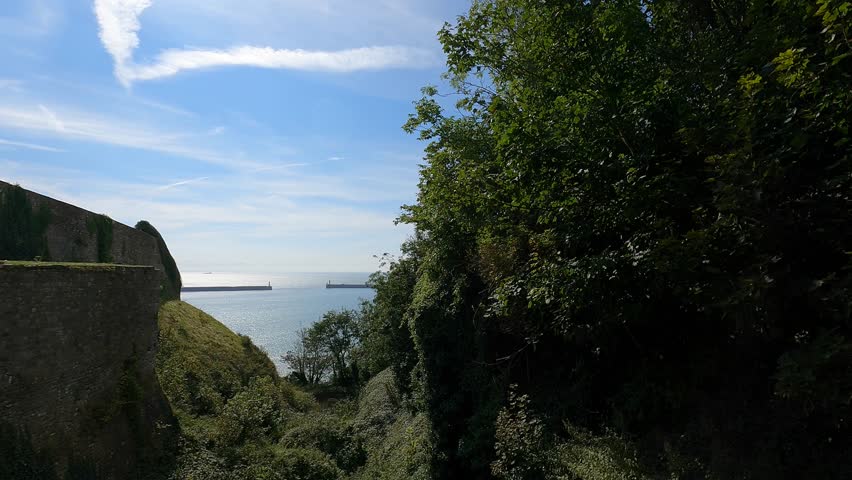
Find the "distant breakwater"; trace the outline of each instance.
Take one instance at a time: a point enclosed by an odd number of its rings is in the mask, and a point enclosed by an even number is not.
[[[251,291],[272,290],[271,284],[264,286],[220,286],[198,287],[182,287],[180,292],[211,292],[234,291]]]
[[[333,284],[329,282],[329,283],[326,284],[326,288],[371,288],[370,286],[365,283],[363,284]]]

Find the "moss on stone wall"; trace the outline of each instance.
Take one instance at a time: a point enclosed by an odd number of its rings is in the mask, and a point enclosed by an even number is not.
[[[158,293],[161,275],[153,266],[124,266],[113,264],[93,264],[17,261],[0,263],[0,368],[3,381],[0,390],[0,421],[28,431],[31,445],[50,454],[61,479],[115,479],[142,480],[142,474],[166,467],[176,441],[173,418],[154,371],[157,337],[156,315],[159,305]],[[36,460],[12,449],[27,448],[27,440],[22,444],[6,430],[7,441],[0,435],[0,464],[10,455],[26,463],[15,468],[16,476],[4,476],[1,464],[0,478],[30,478],[19,474],[37,467]],[[19,444],[3,450],[13,440]]]
[[[45,233],[50,220],[50,211],[44,206],[34,210],[28,198],[25,190],[19,186],[15,185],[4,188],[0,187],[0,259],[19,260],[48,259],[49,255]]]
[[[87,220],[87,228],[90,234],[96,235],[97,247],[97,256],[98,262],[107,263],[111,263],[113,259],[111,252],[113,240],[113,220],[105,215],[96,215]]]
[[[54,461],[49,454],[33,445],[32,440],[26,429],[4,422],[0,422],[0,478],[4,479],[37,480],[60,480],[55,471]]]
[[[137,360],[134,355],[123,361],[122,373],[116,385],[115,391],[106,403],[93,407],[92,412],[93,418],[101,424],[106,425],[119,415],[123,415],[128,422],[130,428],[134,433],[140,430],[141,403],[144,399],[140,373],[137,367]]]

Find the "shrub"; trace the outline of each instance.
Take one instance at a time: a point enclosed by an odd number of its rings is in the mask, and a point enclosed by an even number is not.
[[[310,447],[315,448],[327,454],[334,460],[338,467],[347,472],[351,472],[364,464],[366,460],[366,454],[361,437],[356,435],[350,423],[335,412],[320,412],[300,416],[296,426],[286,432],[280,442],[282,446],[290,448],[301,447]]]
[[[543,478],[547,469],[548,453],[548,447],[545,437],[545,431],[543,423],[530,409],[530,401],[528,395],[518,395],[514,385],[510,388],[509,403],[498,415],[496,423],[496,441],[495,445],[497,456],[491,467],[492,472],[496,477],[508,480],[522,480]]]
[[[232,446],[239,445],[250,439],[258,439],[272,436],[284,424],[285,418],[289,409],[279,388],[271,377],[259,377],[252,380],[246,389],[238,393],[226,403],[218,419],[218,442],[224,446]]]
[[[427,417],[423,413],[415,415],[408,411],[400,400],[400,393],[397,389],[391,369],[386,369],[373,377],[361,390],[358,402],[358,409],[352,423],[354,430],[358,436],[364,439],[364,446],[367,456],[365,465],[353,474],[352,479],[377,480],[393,480],[401,478],[424,480],[433,478],[429,463],[433,452],[432,434]]]
[[[651,478],[642,469],[635,448],[622,437],[612,433],[596,436],[582,430],[566,422],[566,431],[569,437],[567,441],[559,443],[548,455],[551,461],[550,472],[555,478],[573,477],[579,480],[645,480]],[[682,478],[673,474],[672,478]],[[682,467],[680,473],[685,473]]]
[[[181,446],[181,451],[176,468],[170,477],[170,480],[236,480],[224,460],[211,451],[197,445],[193,445],[185,441]]]
[[[288,448],[275,451],[273,458],[269,461],[248,466],[245,470],[243,478],[251,478],[259,480],[336,480],[342,478],[343,474],[327,455],[317,450],[302,448]]]

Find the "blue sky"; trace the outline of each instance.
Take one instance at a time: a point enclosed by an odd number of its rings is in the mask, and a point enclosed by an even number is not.
[[[469,2],[440,0],[7,0],[0,1],[0,178],[131,224],[146,218],[163,233],[182,271],[373,271],[377,266],[376,254],[395,252],[412,229],[392,224],[402,204],[414,202],[423,144],[400,130],[424,84],[442,84],[443,56],[435,34],[442,24],[465,11]]]

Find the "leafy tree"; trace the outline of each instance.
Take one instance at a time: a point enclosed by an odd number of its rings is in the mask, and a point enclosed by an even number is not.
[[[313,385],[319,384],[325,377],[327,372],[331,365],[331,359],[320,339],[312,330],[301,328],[296,332],[297,339],[293,342],[292,348],[283,355],[282,359],[292,371],[291,376],[298,382],[302,384]]]
[[[358,320],[356,312],[348,310],[326,312],[321,319],[310,327],[309,337],[330,356],[331,362],[332,380],[338,384],[345,384],[357,379],[352,377],[352,367],[353,352],[359,341]]]
[[[396,377],[407,379],[416,363],[416,356],[406,313],[412,299],[413,289],[417,279],[417,272],[420,262],[416,250],[416,240],[402,245],[403,257],[396,260],[386,256],[382,261],[387,270],[374,273],[371,277],[369,283],[376,291],[375,300],[362,304],[359,326],[362,362],[370,374],[375,374],[389,367],[393,367]],[[405,382],[400,386],[408,386]]]
[[[509,384],[518,383],[553,434],[567,435],[558,427],[564,418],[584,429],[615,429],[636,441],[641,470],[669,476],[688,464],[693,476],[772,478],[787,477],[833,478],[851,470],[848,418],[848,390],[852,272],[852,168],[848,119],[852,117],[848,2],[826,0],[744,1],[587,1],[491,0],[474,2],[468,14],[439,32],[461,116],[447,116],[437,88],[428,87],[405,128],[428,141],[417,204],[406,207],[401,220],[416,225],[416,267],[411,281],[379,286],[373,311],[393,311],[401,332],[379,327],[394,353],[384,354],[430,419],[437,440],[433,471],[440,477],[487,478],[494,460],[495,422]],[[398,278],[409,264],[398,264],[385,277]],[[406,332],[414,349],[403,347]]]

